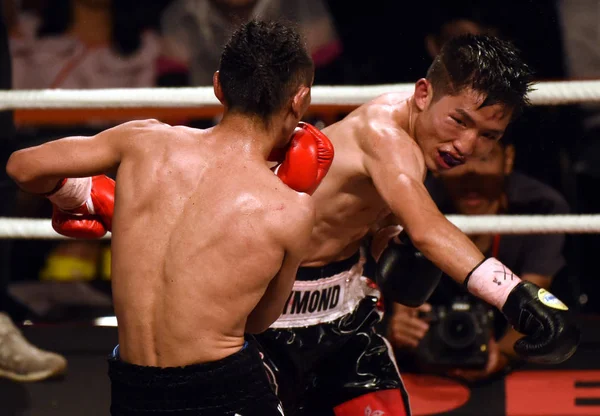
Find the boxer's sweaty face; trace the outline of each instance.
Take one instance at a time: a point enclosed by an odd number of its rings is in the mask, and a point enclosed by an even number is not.
[[[471,157],[481,157],[489,154],[495,144],[502,136],[511,119],[512,111],[502,104],[497,104],[482,106],[485,96],[472,90],[468,89],[456,95],[446,95],[433,102],[420,114],[416,124],[416,133],[419,144],[424,153],[428,169],[435,172],[447,170],[463,164]]]

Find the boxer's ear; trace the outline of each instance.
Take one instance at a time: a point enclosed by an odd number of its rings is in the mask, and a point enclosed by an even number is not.
[[[417,81],[415,85],[414,96],[414,100],[415,104],[420,111],[427,109],[431,102],[433,97],[433,90],[430,82],[426,78],[422,78]]]
[[[311,88],[304,85],[302,85],[296,92],[292,100],[292,111],[295,117],[300,120],[308,108],[310,104],[311,100]]]
[[[221,104],[225,105],[223,92],[222,89],[220,81],[219,72],[220,71],[216,71],[213,75],[213,84],[214,94]]]

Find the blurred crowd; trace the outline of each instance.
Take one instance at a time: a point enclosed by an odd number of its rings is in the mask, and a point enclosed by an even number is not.
[[[305,37],[315,63],[315,85],[360,85],[413,82],[422,76],[445,41],[462,33],[489,33],[514,41],[536,73],[536,80],[593,79],[600,75],[600,45],[597,41],[600,21],[596,1],[524,0],[385,2],[369,3],[334,0],[78,0],[3,0],[3,18],[8,44],[12,76],[2,89],[68,88],[72,89],[211,86],[221,49],[238,24],[254,17],[296,21]],[[428,178],[427,186],[442,212],[468,215],[600,213],[600,199],[596,191],[600,174],[600,110],[597,106],[534,106],[521,117],[489,157],[471,162],[444,175]],[[77,320],[112,314],[110,296],[110,251],[108,242],[1,240],[2,269],[0,303],[0,341],[0,358],[8,335],[13,345],[35,358],[36,379],[64,371],[66,364],[60,357],[36,349],[22,340],[8,318],[52,321]],[[585,313],[600,312],[593,256],[600,246],[598,236],[553,235],[538,236],[475,236],[474,241],[483,252],[492,253],[515,271],[552,291]],[[430,369],[444,353],[431,351],[439,342],[431,339],[442,309],[461,302],[480,308],[464,297],[450,279],[444,279],[428,303],[417,310],[388,303],[382,329],[397,349],[400,361]],[[91,135],[117,122],[109,120],[82,118],[79,123],[60,124],[35,123],[17,119],[13,130],[8,121],[0,134],[0,148],[4,162],[11,151],[68,135]],[[473,363],[471,370],[456,369],[457,357],[448,358],[443,371],[475,382],[510,368],[513,335],[501,318],[482,312],[481,317],[488,316],[494,329],[489,354],[482,367]],[[19,192],[9,180],[2,176],[1,216],[49,218],[51,207],[46,200]],[[311,113],[309,122],[325,125],[345,115]],[[179,119],[163,120],[200,127],[214,124],[214,119]],[[12,112],[3,112],[1,118],[13,118]],[[365,245],[377,245],[376,235]]]

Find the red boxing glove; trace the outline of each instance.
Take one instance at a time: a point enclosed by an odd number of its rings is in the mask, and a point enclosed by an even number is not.
[[[332,144],[329,140],[320,130],[313,126],[301,121],[295,130],[289,145],[285,150],[285,158],[281,164],[275,169],[277,176],[288,186],[296,191],[311,194],[315,191],[322,180],[327,173],[333,160],[334,154],[334,149]],[[271,155],[271,157],[276,157],[277,153],[276,149]]]
[[[55,231],[62,235],[75,238],[94,239],[104,236],[107,231],[111,231],[114,205],[115,182],[104,174],[92,177],[63,179],[56,189],[46,196],[53,203],[52,225]]]

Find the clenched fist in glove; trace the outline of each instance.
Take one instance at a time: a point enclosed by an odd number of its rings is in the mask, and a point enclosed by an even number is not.
[[[573,316],[562,302],[549,292],[528,281],[522,281],[505,266],[495,258],[487,258],[471,271],[464,282],[470,292],[500,309],[514,329],[526,336],[517,341],[514,346],[515,352],[528,361],[546,364],[560,363],[571,357],[576,350],[580,340],[580,331]]]
[[[312,194],[316,189],[330,168],[334,155],[333,145],[323,133],[315,127],[307,123],[300,122],[294,132],[290,142],[286,148],[272,152],[269,160],[281,162],[275,169],[277,176],[287,185],[298,192]]]
[[[46,195],[53,205],[52,225],[55,231],[62,235],[75,238],[92,239],[99,238],[111,231],[114,208],[114,202],[115,182],[104,174],[92,177],[80,178],[69,178],[61,180],[55,189],[50,193]]]

